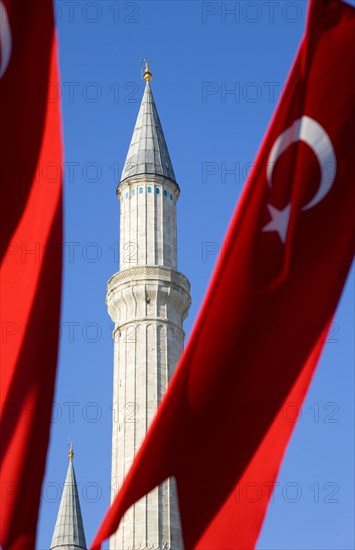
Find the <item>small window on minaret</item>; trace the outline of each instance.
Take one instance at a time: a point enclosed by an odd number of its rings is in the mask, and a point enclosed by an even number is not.
[[[167,196],[167,190],[164,190],[164,196]]]
[[[148,189],[148,193],[151,193],[151,187],[148,187],[147,191]]]
[[[126,192],[126,198],[128,198],[128,192]]]
[[[173,199],[171,192],[170,194],[170,200],[172,200],[172,197]]]
[[[141,186],[139,189],[139,194],[142,194],[143,193],[143,189]]]
[[[156,187],[156,193],[159,194],[160,194],[160,188],[158,187]]]
[[[132,189],[132,196],[135,196],[135,189]]]

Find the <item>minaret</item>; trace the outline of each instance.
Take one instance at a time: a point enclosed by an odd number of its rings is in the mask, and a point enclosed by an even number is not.
[[[69,455],[69,464],[57,518],[50,548],[50,550],[87,550],[86,542],[81,512],[77,486],[73,464],[73,460],[74,454],[72,444],[70,444]]]
[[[151,422],[183,349],[184,340],[183,321],[187,316],[191,302],[189,281],[177,269],[176,203],[179,196],[179,190],[150,86],[152,76],[147,63],[144,75],[146,86],[117,193],[120,205],[120,271],[109,280],[107,288],[107,304],[109,313],[114,323],[114,364],[112,462],[112,499],[124,478]],[[171,478],[134,505],[125,515],[117,532],[110,540],[110,550],[143,549],[183,549],[175,483]]]

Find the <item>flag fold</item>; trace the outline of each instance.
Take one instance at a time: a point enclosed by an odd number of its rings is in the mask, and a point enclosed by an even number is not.
[[[3,550],[30,550],[35,547],[36,528],[47,450],[53,398],[58,346],[62,259],[62,153],[57,50],[52,1],[44,0],[37,6],[17,0],[2,0],[0,4],[0,88],[1,179],[1,273],[1,322],[0,443],[0,545]]]

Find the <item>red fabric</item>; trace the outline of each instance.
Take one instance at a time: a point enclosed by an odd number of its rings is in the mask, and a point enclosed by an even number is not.
[[[255,546],[269,500],[270,488],[275,480],[294,425],[285,414],[287,402],[302,403],[318,360],[353,257],[355,237],[354,199],[354,154],[355,130],[354,91],[355,58],[352,52],[355,33],[355,10],[337,0],[315,0],[311,3],[305,35],[280,102],[228,231],[224,252],[219,260],[194,329],[159,411],[117,497],[96,536],[92,549],[98,549],[102,541],[115,531],[123,514],[129,506],[169,476],[176,476],[185,548],[206,550],[225,549],[249,549]],[[314,150],[321,154],[325,149],[324,140],[316,139],[312,149],[303,139],[289,146],[274,164],[270,186],[267,177],[267,164],[274,144],[278,137],[301,117],[306,138],[314,139],[314,126],[320,124],[323,135],[328,135],[335,152],[336,165],[328,153],[323,161],[325,169],[322,188],[328,190],[317,204],[311,204],[320,187],[321,171]],[[272,220],[268,204],[281,211],[290,203],[291,209],[285,243],[279,233],[271,230]],[[306,128],[310,118],[313,129]]]
[[[4,66],[7,51],[11,53],[0,81],[1,189],[1,331],[0,430],[1,497],[0,502],[0,544],[3,550],[29,550],[35,547],[36,527],[49,435],[57,356],[61,284],[62,226],[62,184],[61,180],[62,154],[60,113],[57,94],[58,86],[57,50],[54,29],[52,1],[42,0],[35,5],[17,0],[4,0],[1,12],[1,28],[7,44],[0,52],[0,67]]]

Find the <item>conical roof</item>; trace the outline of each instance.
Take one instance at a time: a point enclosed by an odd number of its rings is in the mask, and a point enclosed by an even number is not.
[[[50,550],[56,549],[75,550],[87,550],[86,542],[82,518],[77,486],[73,464],[73,452],[71,448],[69,455],[70,459],[66,478],[61,500],[51,544]]]
[[[176,182],[175,176],[167,146],[162,128],[155,104],[149,80],[147,80],[144,93],[126,160],[120,181],[132,176],[142,174],[160,175],[170,179]]]

